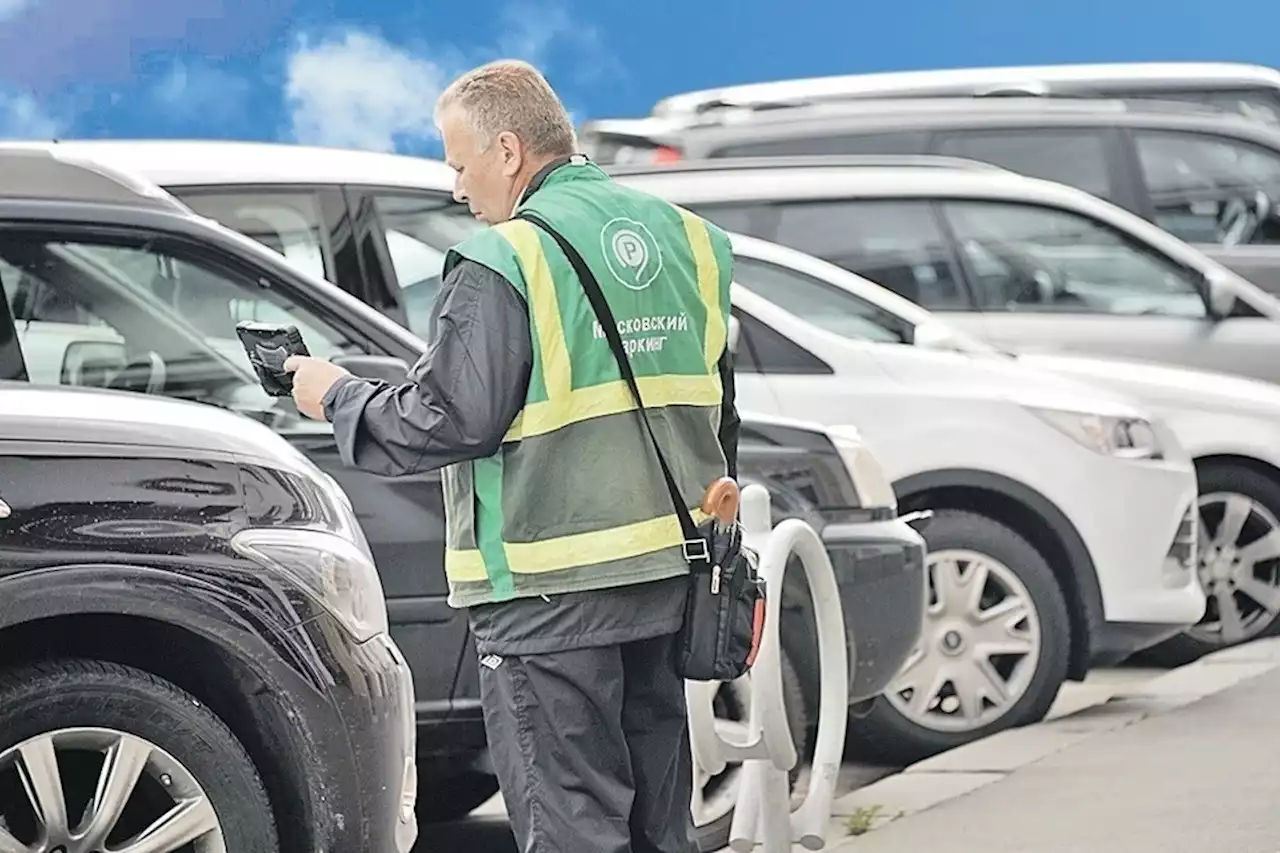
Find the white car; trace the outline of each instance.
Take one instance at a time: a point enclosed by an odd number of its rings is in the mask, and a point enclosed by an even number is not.
[[[1096,386],[1108,386],[1136,399],[1166,422],[1197,465],[1200,497],[1199,573],[1211,600],[1199,625],[1152,650],[1150,657],[1169,663],[1184,662],[1204,653],[1280,630],[1280,433],[1280,389],[1275,384],[1229,375],[1150,364],[1056,354],[1012,354],[997,349],[950,325],[943,316],[932,313],[878,285],[824,261],[766,241],[735,235],[736,282],[768,300],[787,306],[788,312],[835,335],[896,352],[885,359],[916,359],[918,352],[950,353],[950,358],[985,363],[1021,364],[1081,378]]]
[[[1179,632],[1201,619],[1206,601],[1194,574],[1196,478],[1190,460],[1166,427],[1124,396],[1012,362],[858,343],[813,325],[738,287],[733,297],[740,322],[739,393],[743,408],[858,427],[890,476],[904,510],[933,509],[937,515],[925,532],[934,580],[927,635],[915,661],[865,721],[868,744],[899,760],[936,752],[997,730],[1043,718],[1065,678],[1082,679],[1091,666],[1113,663]],[[258,238],[415,329],[422,330],[439,280],[438,255],[477,226],[450,198],[453,171],[438,161],[373,153],[245,143],[73,142],[76,152],[148,176],[205,215]],[[342,229],[325,229],[325,207],[342,204],[349,216]]]

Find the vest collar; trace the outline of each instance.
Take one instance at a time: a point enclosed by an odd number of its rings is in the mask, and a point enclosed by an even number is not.
[[[535,174],[522,194],[517,204],[517,209],[527,203],[531,196],[545,184],[551,184],[583,177],[604,177],[605,173],[584,154],[577,153],[557,158],[546,165]],[[576,168],[560,170],[566,166],[572,166]],[[577,167],[590,167],[584,169]]]

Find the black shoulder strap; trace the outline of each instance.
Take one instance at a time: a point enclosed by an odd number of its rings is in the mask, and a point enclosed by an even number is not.
[[[632,394],[641,420],[650,439],[679,520],[685,541],[684,546],[686,560],[709,559],[704,538],[700,536],[682,497],[650,424],[636,380],[617,327],[617,323],[597,280],[579,253],[561,234],[535,213],[523,211],[516,214],[514,218],[526,220],[545,231],[559,246],[574,270],[599,322],[622,375]]]

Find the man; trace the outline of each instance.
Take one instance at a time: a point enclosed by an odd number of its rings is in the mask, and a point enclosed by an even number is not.
[[[544,78],[526,63],[502,61],[477,68],[450,84],[435,108],[448,162],[457,172],[454,196],[488,227],[448,252],[428,350],[401,387],[358,379],[323,360],[290,359],[299,410],[331,420],[344,463],[391,476],[442,468],[447,518],[446,566],[452,606],[468,608],[480,660],[482,702],[492,757],[520,850],[607,853],[688,853],[695,850],[690,813],[692,774],[683,682],[674,668],[675,637],[683,622],[688,568],[680,547],[682,536],[655,457],[613,355],[572,267],[549,235],[514,214],[530,210],[560,232],[588,263],[614,311],[654,429],[689,508],[697,507],[712,480],[735,473],[738,425],[726,342],[732,257],[728,237],[712,225],[657,198],[619,186],[579,153],[569,116]]]

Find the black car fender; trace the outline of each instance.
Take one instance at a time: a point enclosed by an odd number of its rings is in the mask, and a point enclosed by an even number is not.
[[[327,716],[307,712],[328,705],[326,665],[298,623],[306,618],[282,592],[276,597],[260,576],[230,564],[190,566],[185,560],[181,574],[161,567],[113,563],[65,564],[23,571],[0,579],[0,666],[42,654],[94,657],[140,666],[194,694],[229,725],[256,761],[278,810],[282,808],[311,836],[306,849],[325,849],[343,835],[342,820],[328,804],[345,802],[344,780],[329,777],[324,757],[343,731],[318,730],[310,724]],[[174,639],[177,648],[145,648],[147,642],[130,642],[134,636]],[[183,649],[201,648],[197,661],[183,659]],[[136,620],[129,630],[111,631],[119,620]],[[151,623],[152,631],[134,629],[141,622]],[[55,630],[42,629],[51,619],[59,623]]]

